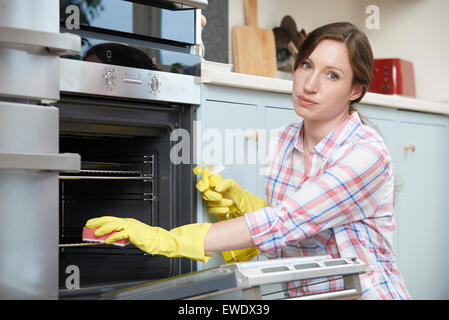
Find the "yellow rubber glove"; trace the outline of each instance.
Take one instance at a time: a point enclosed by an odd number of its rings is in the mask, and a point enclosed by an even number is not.
[[[221,194],[215,192],[210,188],[214,186],[214,183],[218,176],[220,181],[221,179],[220,174],[216,175],[212,175],[212,174],[208,169],[200,170],[200,167],[194,169],[195,174],[200,173],[201,173],[201,178],[196,185],[196,187],[202,194],[202,198],[207,201],[218,201],[222,199],[222,198]]]
[[[230,191],[229,181],[233,179],[223,180],[219,174],[213,175],[207,169],[203,170],[199,167],[194,169],[195,174],[201,173],[202,177],[195,187],[202,193],[202,198],[207,201],[209,213],[218,215],[218,220],[221,221],[230,219],[241,216],[245,213],[252,211],[245,211],[244,213],[231,198],[234,192],[237,199],[240,199],[239,203],[242,203],[240,194],[245,193],[238,184],[234,181],[238,187]],[[257,247],[253,247],[239,250],[223,251],[222,254],[226,263],[249,261],[259,254],[259,251]],[[245,197],[250,199],[252,205],[240,206],[244,209],[260,207],[253,210],[254,211],[264,207],[266,201],[247,192],[249,195]],[[220,184],[224,190],[223,194],[219,193],[216,187]],[[240,189],[239,194],[235,191]]]
[[[94,218],[87,221],[85,226],[88,228],[98,228],[95,232],[95,236],[101,236],[114,231],[119,231],[106,239],[106,243],[110,244],[118,240],[126,238],[133,244],[140,249],[150,254],[158,254],[170,257],[184,257],[204,262],[206,262],[213,257],[212,253],[206,255],[204,251],[204,239],[211,225],[210,223],[206,223],[190,224],[175,228],[169,231],[159,227],[153,227],[132,218],[121,218],[105,216],[104,217]]]
[[[239,184],[235,180],[231,179],[221,180],[216,182],[214,187],[215,191],[221,194],[225,198],[233,199],[233,203],[230,208],[230,214],[237,216],[241,216],[246,213],[255,211],[260,209],[266,207],[265,200],[241,188]],[[230,263],[242,261],[248,261],[258,255],[259,251],[257,247],[252,247],[252,248],[222,252],[223,257],[227,263]]]
[[[221,194],[214,191],[213,189],[216,183],[222,181],[220,174],[213,175],[208,169],[201,170],[200,167],[194,169],[195,174],[201,173],[201,178],[196,185],[197,190],[201,192],[203,200],[206,200],[208,206],[208,210],[210,214],[222,215],[235,213],[235,209],[231,210],[231,206],[233,205],[233,201],[229,199],[225,199]]]
[[[256,211],[267,206],[265,200],[241,188],[241,187],[235,180],[231,179],[226,179],[216,182],[214,190],[225,198],[232,199],[234,203],[238,210],[234,211],[238,212],[242,215],[246,213]]]

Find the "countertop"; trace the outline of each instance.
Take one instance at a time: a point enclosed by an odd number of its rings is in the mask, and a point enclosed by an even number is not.
[[[202,67],[201,76],[201,83],[208,84],[248,89],[264,91],[287,94],[291,94],[293,81],[288,80],[256,76],[244,74],[221,70],[211,69]],[[424,100],[395,95],[386,95],[367,92],[360,103],[385,107],[431,113],[440,114],[449,116],[449,103]]]

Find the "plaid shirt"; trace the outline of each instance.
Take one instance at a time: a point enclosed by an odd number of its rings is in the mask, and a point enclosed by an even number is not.
[[[302,256],[330,255],[334,258],[343,257],[359,257],[367,266],[366,273],[361,275],[362,299],[410,299],[394,259],[392,249],[392,239],[394,228],[393,212],[394,192],[394,176],[393,165],[388,151],[381,136],[372,128],[362,124],[357,112],[352,112],[348,118],[317,144],[314,148],[310,148],[309,171],[305,173],[302,122],[282,127],[272,137],[270,151],[271,157],[267,164],[267,207],[245,215],[253,240],[262,252],[270,258]],[[343,289],[343,282],[341,278],[322,278],[298,282],[288,282],[288,295],[293,296]]]

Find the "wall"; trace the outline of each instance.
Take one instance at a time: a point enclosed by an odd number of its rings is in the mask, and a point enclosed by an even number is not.
[[[413,62],[415,70],[416,92],[419,99],[449,102],[449,41],[446,33],[449,28],[449,1],[445,0],[316,0],[259,0],[259,27],[271,29],[279,25],[283,17],[289,13],[296,21],[299,29],[304,28],[308,33],[318,26],[337,21],[349,21],[365,32],[370,40],[375,58],[399,57]],[[233,26],[244,24],[244,17],[242,0],[229,0],[229,26],[228,33],[229,49],[229,63],[232,63],[232,48],[230,32]],[[365,20],[368,15],[364,12],[368,5],[377,5],[380,10],[380,28],[376,30],[368,30],[365,25]],[[289,74],[279,73],[280,78],[290,78]]]
[[[229,59],[228,53],[228,49],[230,42],[228,42],[228,0],[208,0],[208,8],[202,11],[202,14],[206,17],[207,23],[203,31],[202,36],[203,42],[206,49],[204,57],[207,60],[216,62],[227,63]]]

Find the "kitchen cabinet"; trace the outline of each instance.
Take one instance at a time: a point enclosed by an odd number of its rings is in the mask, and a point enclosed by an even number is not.
[[[300,121],[300,117],[294,112],[290,95],[208,85],[202,85],[202,103],[197,112],[197,121],[198,135],[204,136],[196,139],[208,139],[213,130],[219,131],[222,139],[222,155],[218,157],[227,169],[223,173],[223,177],[232,177],[246,190],[264,198],[264,181],[263,166],[265,159],[265,150],[268,145],[270,130],[296,121]],[[197,149],[198,163],[206,163],[209,157],[208,145],[210,142],[197,140],[198,150]],[[244,143],[244,155],[238,155],[239,146],[235,144],[236,140],[229,139],[233,135],[237,138],[239,134],[245,136]],[[234,155],[225,154],[225,150],[232,151]],[[259,150],[263,142],[265,149]],[[243,159],[243,163],[237,162]],[[225,148],[227,144],[230,148]]]
[[[255,105],[243,105],[235,103],[223,101],[212,101],[208,100],[206,103],[206,120],[202,122],[203,132],[202,159],[207,162],[216,162],[224,164],[226,176],[233,177],[238,177],[253,176],[257,175],[258,168],[255,156],[257,153],[257,145],[255,139],[251,135],[257,127],[257,110]],[[243,188],[255,192],[257,189],[257,181],[250,179],[242,179],[239,182]],[[225,121],[230,118],[231,121]]]
[[[212,97],[204,99],[201,108],[201,118],[197,117],[197,123],[201,128],[199,133],[202,141],[199,145],[201,150],[197,150],[202,163],[215,162],[222,163],[226,168],[223,174],[227,177],[233,177],[238,180],[242,187],[253,192],[257,192],[258,185],[257,180],[251,179],[240,179],[237,177],[256,176],[258,172],[257,157],[257,145],[254,133],[258,127],[257,105],[246,102],[235,102],[231,99],[224,97],[217,98],[212,95]]]
[[[448,279],[449,239],[447,229],[449,225],[449,204],[448,200],[449,178],[447,163],[449,158],[448,128],[447,117],[435,115],[403,111],[398,111],[398,177],[403,184],[398,195],[397,211],[399,216],[397,244],[398,248],[398,263],[408,289],[414,299],[449,299]]]
[[[447,165],[449,157],[449,117],[442,115],[408,111],[357,103],[356,108],[383,137],[392,158],[395,169],[396,184],[400,186],[395,199],[395,215],[396,229],[393,236],[395,257],[407,287],[413,299],[449,299],[449,250],[446,246],[449,242],[449,232],[445,232],[449,225],[449,169]],[[202,85],[202,103],[197,112],[197,120],[206,128],[215,128],[223,132],[228,128],[236,128],[247,129],[258,128],[260,133],[266,135],[265,141],[268,146],[270,130],[293,122],[297,122],[302,119],[294,112],[290,95],[255,90],[208,85]],[[227,165],[222,177],[232,177],[249,191],[265,198],[265,177],[262,173],[263,161],[258,161],[258,164]],[[203,203],[198,208],[198,217],[203,221],[212,221]],[[260,143],[249,152],[259,152]],[[198,196],[199,204],[203,200]]]

